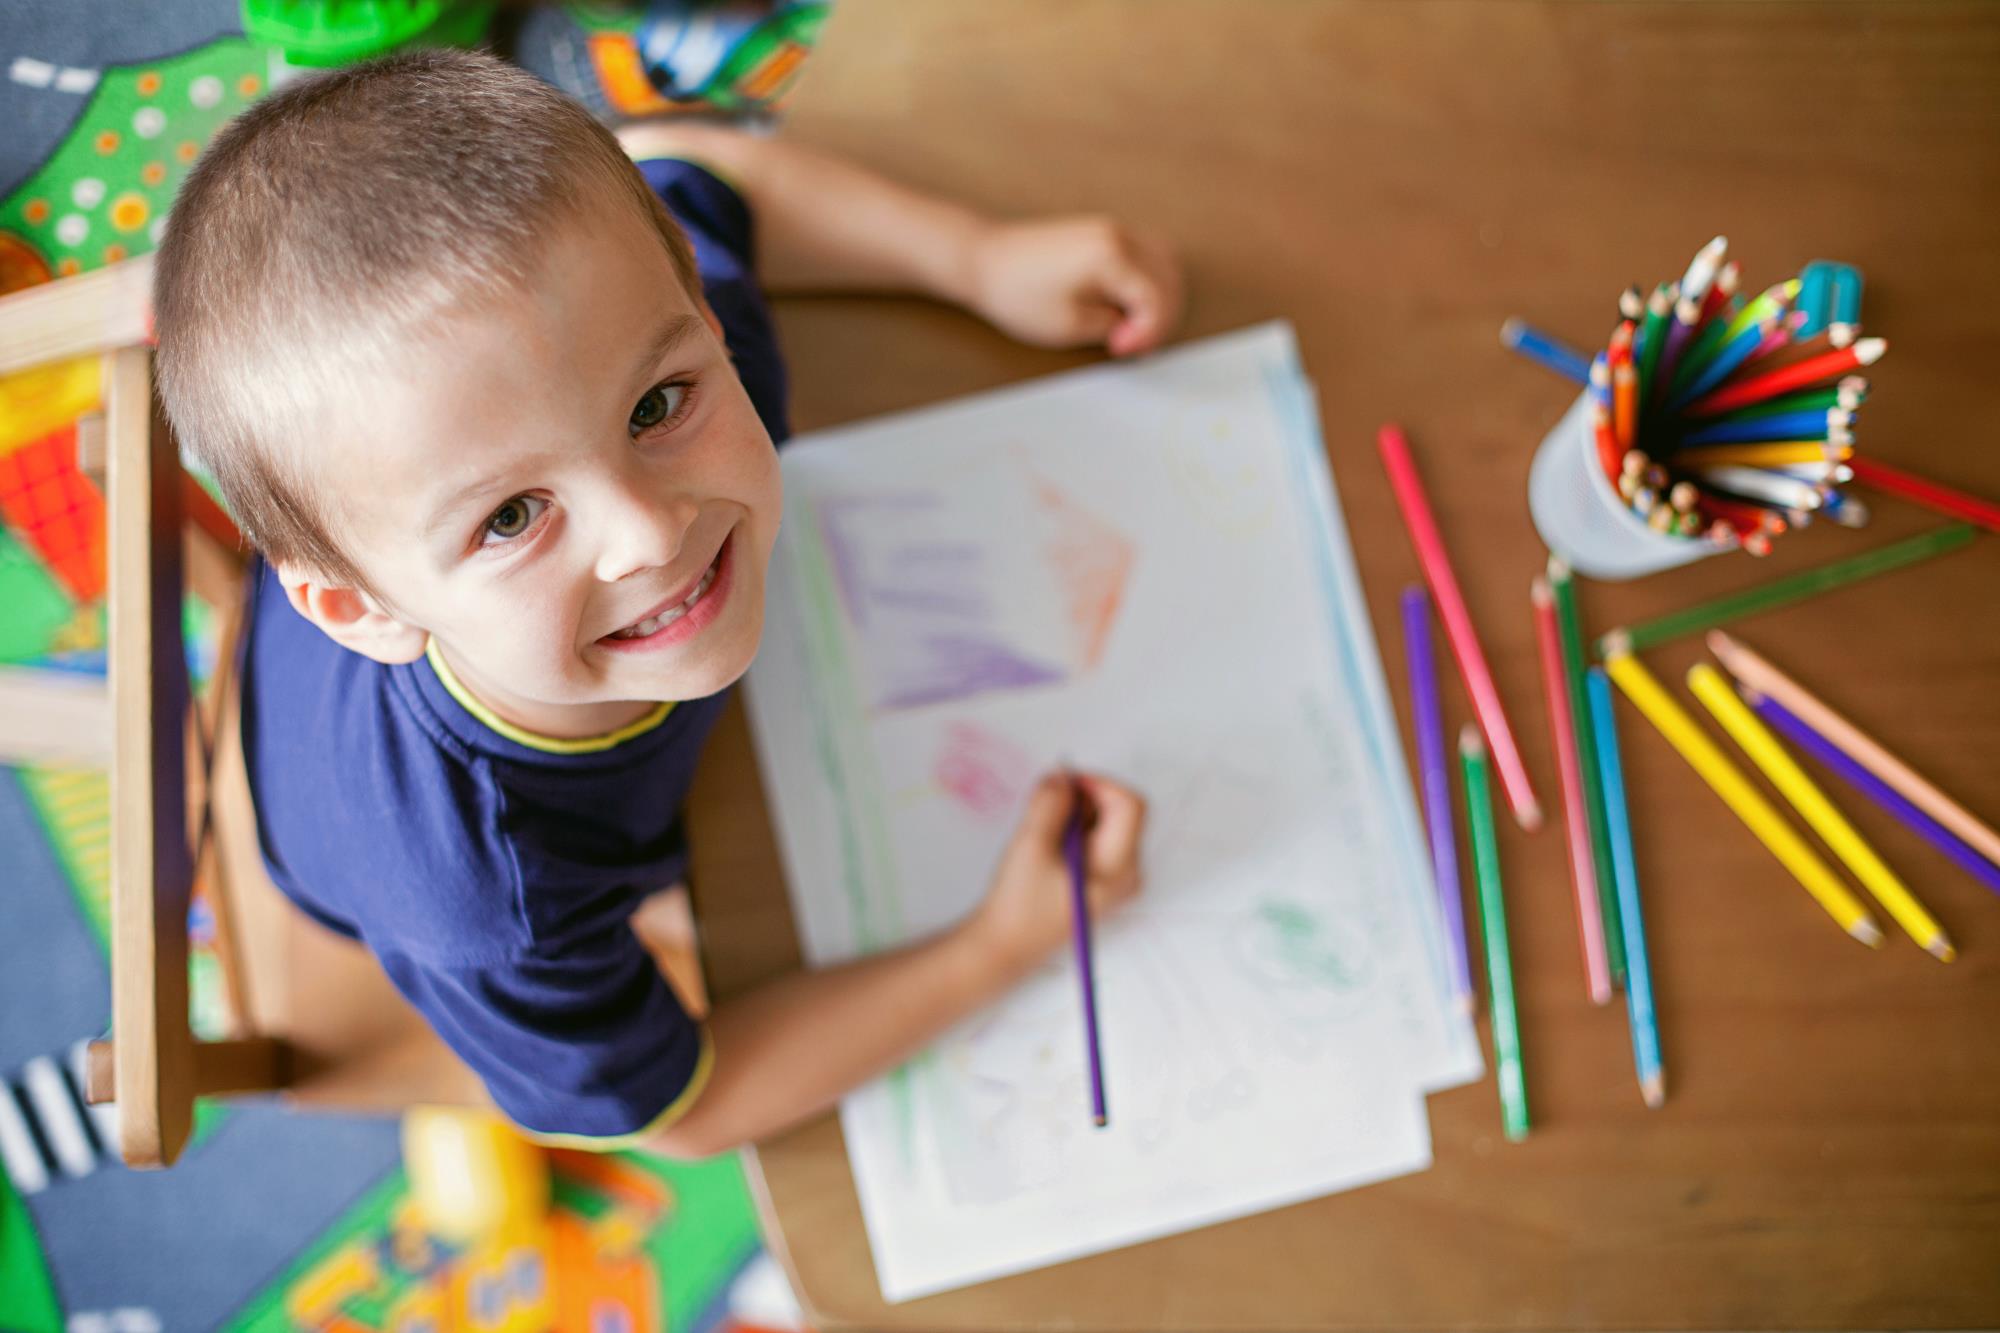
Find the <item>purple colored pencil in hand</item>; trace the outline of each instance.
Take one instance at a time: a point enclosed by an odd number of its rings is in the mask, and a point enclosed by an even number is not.
[[[1088,816],[1087,798],[1080,784],[1073,784],[1073,807],[1064,836],[1065,854],[1071,884],[1074,950],[1081,991],[1094,1123],[1101,1128],[1108,1124],[1097,1017],[1085,861],[1085,829]]]
[[[1430,601],[1423,587],[1414,584],[1403,591],[1401,602],[1419,771],[1437,890],[1444,917],[1454,990],[1464,1011],[1471,1014],[1476,1004],[1469,963],[1447,761],[1430,624]]]

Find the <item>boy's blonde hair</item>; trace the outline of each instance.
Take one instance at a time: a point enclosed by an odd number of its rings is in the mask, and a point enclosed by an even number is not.
[[[358,566],[337,541],[335,516],[299,452],[280,443],[308,431],[312,415],[337,396],[365,404],[369,376],[402,373],[392,355],[448,310],[521,287],[552,224],[603,205],[636,207],[652,222],[691,297],[702,291],[688,241],[608,131],[575,102],[533,76],[488,56],[433,49],[323,74],[283,88],[238,116],[209,146],[179,192],[156,256],[157,379],[162,403],[182,442],[216,480],[244,533],[274,562],[298,565],[337,585],[369,588]]]

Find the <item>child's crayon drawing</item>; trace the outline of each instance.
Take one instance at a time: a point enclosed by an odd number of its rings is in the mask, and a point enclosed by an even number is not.
[[[944,727],[932,773],[938,787],[967,811],[983,819],[1007,818],[1017,810],[1036,773],[1032,759],[1019,745],[972,721],[959,721]]]
[[[1006,476],[999,483],[1030,490],[1033,517],[1028,531],[996,531],[990,515],[975,514],[942,495],[916,488],[875,494],[847,494],[822,498],[813,507],[845,615],[862,647],[869,700],[878,711],[897,711],[1064,682],[1098,663],[1112,630],[1133,564],[1133,542],[1057,487],[1039,479]]]

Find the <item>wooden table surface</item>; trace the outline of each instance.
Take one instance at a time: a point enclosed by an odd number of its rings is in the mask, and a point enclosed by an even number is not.
[[[785,132],[1004,214],[1105,210],[1160,228],[1178,242],[1190,274],[1189,338],[1281,316],[1297,324],[1389,676],[1406,719],[1395,596],[1418,572],[1371,441],[1385,418],[1407,425],[1537,787],[1551,806],[1557,790],[1525,593],[1544,556],[1524,504],[1530,451],[1574,391],[1496,343],[1507,314],[1601,347],[1622,285],[1675,277],[1700,242],[1726,232],[1752,291],[1828,256],[1867,273],[1867,326],[1892,340],[1859,432],[1866,451],[1986,495],[2000,495],[1994,368],[2000,358],[2000,7],[1974,4],[1210,3],[996,0],[938,6],[840,0]],[[1670,1085],[1664,1110],[1641,1106],[1622,1011],[1587,1002],[1560,832],[1501,831],[1536,1131],[1523,1146],[1504,1144],[1491,1079],[1432,1099],[1435,1167],[1404,1179],[899,1307],[881,1302],[837,1123],[829,1116],[758,1151],[773,1234],[822,1328],[1694,1328],[1995,1326],[2000,1309],[2000,900],[1869,807],[1841,802],[1942,919],[1963,955],[1942,966],[1897,933],[1876,953],[1843,936],[1634,711],[1620,707]],[[1940,560],[1741,624],[1742,633],[1977,811],[2000,813],[2000,537]],[[1077,365],[1089,358],[1017,348],[964,315],[914,301],[827,299],[780,304],[802,430],[926,403]],[[715,990],[723,996],[797,963],[798,953],[739,708],[717,737],[694,813],[697,886]],[[1939,525],[1936,517],[1884,498],[1862,533],[1815,526],[1762,562],[1735,555],[1633,584],[1581,586],[1588,625],[1636,620]],[[1654,651],[1650,665],[1677,691],[1697,643]],[[1455,678],[1445,688],[1449,724],[1470,716]]]

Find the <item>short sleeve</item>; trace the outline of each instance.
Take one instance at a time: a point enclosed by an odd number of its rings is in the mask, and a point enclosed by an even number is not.
[[[705,1030],[684,1011],[649,954],[630,929],[621,922],[591,939],[566,946],[560,957],[533,956],[496,963],[439,965],[389,951],[380,958],[393,983],[484,1083],[497,1106],[525,1131],[560,1146],[615,1148],[627,1138],[666,1127],[693,1103],[706,1079],[711,1055]]]
[[[706,298],[719,319],[740,378],[774,441],[781,444],[790,436],[787,408],[788,382],[771,314],[756,272],[754,216],[743,198],[724,178],[696,162],[663,157],[636,163],[646,182],[680,224],[692,246]]]

